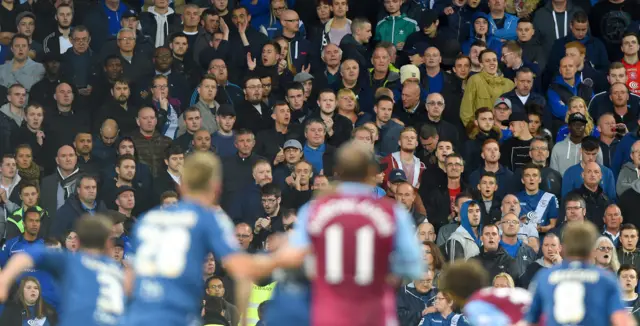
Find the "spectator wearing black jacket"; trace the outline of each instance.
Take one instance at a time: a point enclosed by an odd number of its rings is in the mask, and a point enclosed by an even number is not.
[[[539,105],[544,108],[546,105],[546,100],[544,96],[536,92],[532,91],[536,74],[530,69],[526,67],[523,67],[515,73],[514,84],[515,82],[515,88],[509,92],[506,93],[500,96],[511,100],[511,108],[512,112],[519,112],[526,113],[526,106],[533,103]]]
[[[32,86],[29,96],[29,101],[39,103],[47,107],[51,107],[55,102],[54,96],[56,87],[60,82],[60,70],[61,60],[59,54],[49,53],[43,57],[43,65],[45,69],[45,74],[43,78]]]
[[[500,234],[498,226],[490,224],[482,227],[481,239],[483,244],[479,255],[473,258],[476,259],[482,264],[489,274],[490,279],[501,273],[507,273],[515,280],[519,277],[518,268],[517,268],[515,259],[508,254],[500,244]]]
[[[172,51],[173,59],[171,70],[184,75],[189,82],[189,88],[191,89],[197,86],[200,81],[200,77],[205,69],[189,55],[187,55],[188,47],[188,38],[183,32],[178,32],[170,35],[170,40],[169,47]]]
[[[111,95],[111,90],[116,80],[123,79],[123,65],[122,60],[119,56],[112,54],[106,57],[102,62],[102,66],[99,72],[95,75],[93,80],[91,81],[92,89],[90,100],[90,103],[104,103]],[[132,84],[130,80],[128,84]]]
[[[173,8],[169,7],[169,1],[165,0],[154,0],[153,5],[148,8],[146,12],[140,13],[139,17],[140,25],[144,34],[149,35],[155,48],[167,45],[169,41],[169,35],[180,30],[181,28],[182,22],[179,14],[175,13]]]
[[[108,180],[104,180],[101,186],[100,197],[101,201],[105,203],[107,208],[117,210],[116,200],[122,192],[120,188],[125,187],[131,188],[136,193],[135,200],[136,198],[134,215],[138,215],[154,205],[156,203],[151,201],[160,196],[154,196],[154,192],[150,185],[140,182],[136,182],[136,163],[135,158],[131,155],[126,154],[118,157],[115,169],[116,177]],[[175,190],[173,189],[164,189],[167,190]]]
[[[285,232],[283,224],[283,215],[284,208],[282,205],[282,192],[278,185],[271,183],[267,183],[260,189],[262,207],[265,214],[263,216],[259,216],[255,223],[254,230],[254,243],[264,244],[269,236],[274,233],[278,233]]]
[[[169,97],[178,99],[183,107],[189,102],[190,92],[189,83],[186,76],[179,72],[172,70],[172,64],[174,60],[171,50],[167,47],[161,47],[155,49],[153,57],[153,64],[154,72],[140,77],[140,80],[138,84],[139,89],[135,92],[138,97],[142,97],[141,101],[148,99],[140,95],[150,87],[153,83],[153,78],[157,75],[163,75],[167,77],[169,89]]]
[[[99,176],[100,172],[100,162],[92,156],[93,142],[91,133],[87,131],[81,131],[76,134],[73,144],[77,154],[78,158],[78,167],[84,172],[91,175]]]
[[[334,88],[333,85],[337,83],[342,78],[340,74],[340,65],[342,61],[343,54],[343,50],[335,44],[327,44],[323,49],[320,56],[322,64],[317,68],[313,68],[314,82],[314,88],[319,89]]]
[[[544,45],[541,38],[536,30],[532,20],[528,17],[520,17],[516,28],[517,40],[518,45],[522,48],[522,57],[525,61],[537,64],[541,73],[545,70],[548,54],[545,52]],[[543,76],[539,75],[540,79]]]
[[[637,269],[640,268],[640,251],[637,247],[639,234],[637,228],[634,224],[628,223],[624,223],[620,228],[620,234],[619,238],[620,242],[620,245],[617,250],[618,259],[621,265],[627,264],[633,266]]]
[[[99,61],[97,54],[89,47],[89,43],[92,37],[87,28],[83,26],[78,26],[73,28],[70,37],[72,45],[61,57],[61,65],[60,69],[61,79],[67,81],[77,89],[79,95],[88,97],[91,92],[90,85],[93,75],[94,69]]]
[[[256,161],[252,168],[252,174],[253,182],[245,186],[238,192],[234,196],[231,200],[232,204],[227,211],[229,215],[235,224],[243,222],[254,226],[259,217],[264,216],[264,210],[261,202],[262,194],[262,188],[272,182],[272,171],[270,163],[265,160],[261,159]]]
[[[74,16],[74,9],[69,4],[61,3],[55,10],[55,26],[52,32],[43,38],[42,44],[45,54],[63,55],[67,50],[66,46],[61,48],[61,43],[70,42],[71,30]],[[45,26],[41,21],[38,25],[42,28]],[[67,42],[60,42],[60,38],[62,38]],[[50,11],[48,15],[51,15]],[[36,31],[40,29],[39,27]]]
[[[271,116],[271,110],[262,103],[262,84],[258,76],[248,76],[244,82],[245,100],[235,106],[236,112],[236,118],[235,129],[249,129],[255,134],[262,130],[270,129],[273,125],[273,119]]]
[[[434,126],[438,132],[439,139],[450,141],[456,148],[460,143],[458,129],[454,125],[443,119],[443,112],[449,108],[449,103],[445,103],[445,98],[439,93],[432,93],[427,96],[425,108],[426,113],[425,118],[422,122]],[[422,108],[418,108],[418,110],[423,110]]]
[[[9,87],[7,98],[8,102],[0,107],[0,155],[12,153],[13,149],[11,138],[19,129],[23,123],[24,117],[24,109],[27,97],[27,91],[21,84],[15,84]]]
[[[284,161],[284,155],[282,147],[287,139],[298,139],[302,138],[302,133],[301,126],[291,122],[291,114],[289,106],[287,103],[280,101],[274,104],[272,116],[274,124],[272,128],[263,130],[259,132],[256,138],[256,144],[255,153],[268,159],[274,166]]]
[[[595,94],[589,103],[588,110],[589,114],[594,121],[598,121],[600,115],[606,112],[614,113],[614,105],[611,99],[610,88],[602,92]],[[621,83],[627,85],[628,78],[625,66],[620,62],[613,62],[609,67],[607,77],[608,82],[612,86],[617,83]],[[629,92],[628,104],[630,112],[640,112],[640,96],[632,92]],[[617,122],[623,120],[615,114],[614,116]]]
[[[107,208],[102,200],[97,200],[97,189],[98,183],[96,178],[88,175],[81,175],[76,182],[77,194],[68,198],[63,205],[59,208],[51,225],[50,235],[54,237],[60,237],[66,232],[73,229],[76,222],[82,215],[87,214],[94,215],[99,212],[106,212]]]
[[[296,210],[298,209],[310,200],[313,193],[312,180],[313,182],[313,172],[311,164],[305,160],[301,160],[294,165],[294,170],[291,175],[292,179],[292,183],[283,190],[283,206],[289,208]]]
[[[122,28],[117,35],[117,49],[114,53],[122,59],[124,75],[127,79],[135,81],[142,77],[153,73],[154,69],[152,61],[150,60],[153,53],[145,51],[144,46],[137,46],[137,39],[136,32],[128,28]]]
[[[95,131],[99,130],[99,126],[107,119],[113,119],[117,123],[121,133],[127,135],[136,130],[138,126],[136,125],[137,108],[133,103],[130,85],[128,80],[123,79],[116,79],[110,89],[110,96],[103,101],[105,102],[96,113],[95,111],[93,122],[93,130]]]
[[[62,82],[57,86],[55,95],[56,103],[54,108],[45,108],[45,130],[49,130],[47,142],[55,149],[57,149],[64,144],[69,144],[73,142],[77,133],[81,131],[88,131],[91,125],[87,107],[82,107],[76,104],[72,86],[66,82]]]
[[[555,234],[550,232],[546,234],[542,241],[542,245],[541,249],[542,253],[542,257],[529,264],[524,273],[518,280],[518,287],[528,288],[535,275],[541,270],[544,269],[549,268],[562,262],[563,260],[561,255],[562,247],[559,237]]]
[[[319,92],[317,103],[319,110],[312,111],[308,118],[311,119],[321,119],[327,126],[328,144],[333,146],[338,147],[351,138],[351,133],[353,129],[353,124],[349,119],[342,115],[338,114],[336,109],[337,101],[335,93],[329,89],[324,89]]]
[[[494,172],[484,171],[480,177],[479,181],[476,186],[478,197],[477,195],[478,202],[483,203],[480,205],[482,219],[481,220],[483,225],[495,224],[499,223],[502,216],[501,207],[501,199],[496,195],[496,191],[499,190],[497,175]]]
[[[365,70],[372,66],[370,61],[371,57],[370,49],[367,44],[368,44],[372,36],[372,25],[368,20],[361,18],[356,18],[351,23],[351,33],[344,36],[340,42],[339,45],[343,52],[342,58],[347,59],[352,59],[356,61],[361,69]]]
[[[510,170],[513,171],[523,166],[531,160],[528,154],[533,137],[530,132],[528,127],[529,121],[527,113],[512,113],[508,120],[501,122],[505,126],[509,126],[513,136],[504,142],[500,147],[501,155],[500,163]],[[511,108],[510,103],[506,103],[505,98],[498,98],[496,106],[501,105],[506,105]]]
[[[604,224],[603,218],[606,207],[613,203],[612,199],[608,198],[600,184],[602,177],[602,172],[599,164],[595,162],[590,162],[585,165],[582,175],[584,182],[581,187],[572,191],[566,197],[573,193],[577,194],[583,198],[586,204],[586,210],[587,212],[586,219],[594,223],[601,230]]]
[[[468,189],[468,185],[462,181],[461,175],[464,171],[464,163],[462,157],[456,153],[447,154],[444,162],[444,166],[446,173],[446,179],[437,178],[437,180],[432,181],[426,185],[421,183],[421,197],[427,210],[427,214],[430,223],[432,223],[437,230],[448,222],[448,216],[453,212],[450,193],[454,192],[463,192]],[[441,141],[438,145],[438,151],[442,152],[440,146],[451,142]],[[423,180],[431,179],[425,177],[430,174],[425,173]],[[427,170],[431,170],[430,166]]]
[[[481,156],[482,146],[488,139],[493,139],[497,141],[500,139],[500,132],[495,125],[493,112],[488,107],[482,107],[474,112],[474,126],[469,135],[470,139],[465,142],[461,152],[465,161],[465,166],[468,171],[472,172],[479,168],[483,164],[483,160]]]
[[[160,198],[161,194],[167,191],[173,191],[177,192],[180,184],[180,178],[184,161],[184,149],[180,146],[175,144],[166,149],[164,162],[167,167],[167,170],[163,172],[161,171],[158,176],[154,181],[154,185],[153,185],[155,193],[154,199]]]
[[[226,210],[230,208],[237,193],[247,186],[255,182],[252,176],[252,170],[255,163],[259,160],[263,160],[263,158],[254,153],[255,141],[255,135],[248,129],[240,129],[235,132],[235,146],[238,150],[236,155],[229,156],[222,158],[222,164],[224,172],[223,177],[223,188],[224,190],[221,201],[221,206]]]

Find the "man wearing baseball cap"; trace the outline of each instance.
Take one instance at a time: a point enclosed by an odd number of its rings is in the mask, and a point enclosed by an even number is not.
[[[428,9],[423,11],[418,21],[419,31],[408,36],[405,44],[404,49],[410,56],[409,59],[411,63],[418,65],[423,63],[423,55],[428,46],[432,46],[438,48],[441,52],[443,61],[442,62],[445,67],[449,67],[454,65],[456,56],[460,53],[460,45],[455,35],[446,29],[439,29],[439,24],[438,11],[434,9]]]
[[[585,130],[587,122],[587,118],[580,111],[569,115],[568,122],[569,136],[562,141],[557,143],[553,148],[551,158],[550,167],[563,175],[568,168],[579,163],[581,159],[582,140],[587,135]],[[603,164],[602,152],[598,151],[596,158],[596,162],[601,165]]]
[[[512,171],[522,167],[527,163],[531,161],[529,154],[530,146],[533,137],[530,132],[528,126],[529,122],[528,115],[523,112],[513,112],[507,121],[502,121],[502,126],[508,126],[513,136],[504,142],[501,147],[501,161],[500,163]]]
[[[297,73],[293,79],[294,82],[298,82],[302,84],[304,88],[304,99],[305,103],[308,102],[312,92],[314,76],[313,77],[310,73],[302,71],[304,72],[302,72]]]

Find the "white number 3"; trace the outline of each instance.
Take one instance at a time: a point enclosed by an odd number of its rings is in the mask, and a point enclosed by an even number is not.
[[[565,281],[557,285],[554,291],[554,318],[558,324],[576,324],[582,322],[585,316],[585,288],[582,283],[573,281]]]
[[[135,263],[136,274],[143,276],[152,277],[158,276],[168,278],[174,278],[179,276],[183,273],[186,263],[186,253],[190,246],[190,235],[187,229],[178,227],[164,228],[158,226],[146,225],[141,227],[138,233],[140,244],[136,254]]]

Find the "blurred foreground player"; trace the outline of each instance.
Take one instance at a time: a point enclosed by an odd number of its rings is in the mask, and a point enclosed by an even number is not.
[[[189,156],[185,161],[181,178],[181,188],[182,200],[175,205],[150,211],[137,221],[132,242],[134,254],[133,267],[135,278],[134,288],[123,325],[130,326],[187,326],[199,324],[204,283],[202,276],[202,263],[210,252],[220,259],[228,273],[236,279],[236,302],[239,311],[245,311],[251,286],[249,280],[264,267],[260,262],[268,262],[264,257],[241,252],[233,231],[233,225],[227,215],[216,205],[221,191],[221,168],[217,156],[207,152],[198,152]],[[134,276],[128,271],[127,278]]]
[[[56,278],[63,294],[60,308],[61,314],[58,325],[63,326],[97,326],[118,325],[120,317],[124,310],[123,273],[118,263],[113,260],[109,254],[112,244],[110,240],[111,223],[106,216],[98,215],[94,216],[83,216],[76,225],[75,229],[80,243],[80,250],[75,253],[53,249],[47,249],[44,245],[13,256],[0,274],[0,302],[7,299],[8,291],[17,276],[21,274],[23,270],[35,267],[49,272]]]
[[[385,326],[398,325],[397,320],[394,288],[385,281],[390,274],[413,279],[419,278],[425,270],[417,240],[412,234],[412,219],[408,212],[392,200],[375,196],[375,189],[378,166],[371,152],[361,144],[353,142],[345,145],[338,150],[336,168],[341,184],[335,189],[319,197],[301,208],[296,226],[291,236],[289,245],[274,254],[274,259],[281,268],[293,268],[301,266],[307,254],[311,254],[312,278],[311,297],[311,326]]]
[[[526,320],[532,324],[543,323],[548,326],[565,325],[597,326],[608,325],[619,326],[636,325],[635,321],[624,306],[618,282],[614,274],[592,264],[591,260],[598,235],[596,227],[590,222],[576,224],[568,224],[564,231],[562,242],[565,258],[563,262],[550,268],[541,270],[535,277],[531,286],[532,292],[534,297],[529,311],[526,316]]]
[[[531,296],[528,291],[520,288],[499,288],[489,287],[489,274],[479,262],[472,260],[467,261],[457,261],[445,268],[440,277],[439,284],[441,292],[446,293],[452,297],[457,307],[462,309],[464,314],[463,318],[459,319],[457,325],[488,326],[505,326],[522,325],[524,314],[531,301]]]

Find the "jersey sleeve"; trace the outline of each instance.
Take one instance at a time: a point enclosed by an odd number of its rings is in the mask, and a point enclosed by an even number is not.
[[[9,258],[10,250],[10,243],[12,243],[13,242],[9,241],[4,243],[0,251],[0,267],[4,267],[6,264]]]
[[[394,214],[396,217],[396,230],[394,242],[394,253],[391,262],[391,269],[394,274],[412,279],[420,279],[426,268],[425,264],[422,258],[418,241],[414,235],[412,219],[407,211],[395,205],[394,210]]]
[[[65,259],[66,261],[66,253],[60,250],[51,249],[47,248],[43,245],[44,246],[37,246],[29,249],[25,252],[33,259],[36,269],[47,271],[51,274],[56,278],[58,278],[64,274],[66,266]]]
[[[293,232],[289,238],[289,242],[292,247],[299,249],[307,248],[310,244],[310,238],[307,232],[307,227],[309,216],[309,204],[303,205],[298,212],[297,219],[294,228]]]
[[[217,212],[211,212],[207,214],[203,214],[201,220],[204,225],[205,234],[204,238],[209,251],[214,253],[216,257],[223,259],[229,255],[241,251],[237,240],[234,234],[234,226],[229,217],[222,211]]]
[[[533,296],[531,304],[528,311],[526,313],[524,318],[528,323],[532,324],[536,324],[539,322],[542,311],[543,305],[542,298],[539,285],[540,280],[543,273],[537,273],[528,290]]]

